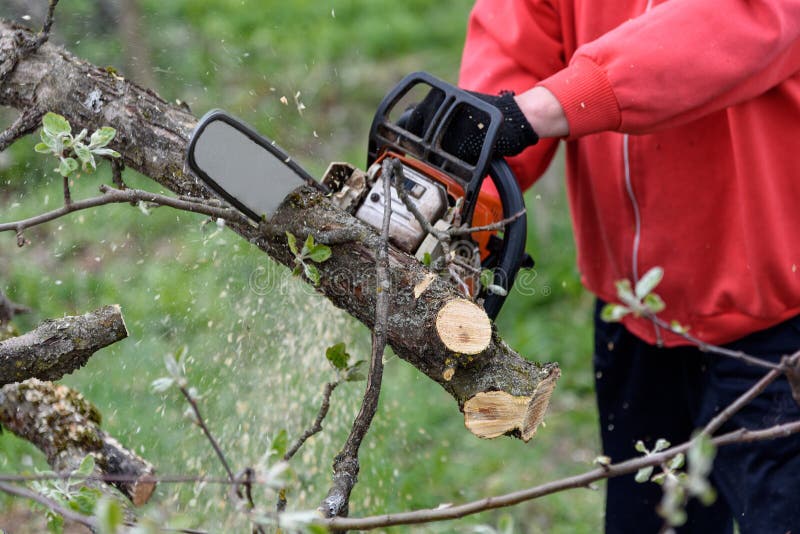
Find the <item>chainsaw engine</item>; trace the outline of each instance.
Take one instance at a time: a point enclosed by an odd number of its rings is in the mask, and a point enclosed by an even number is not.
[[[389,202],[392,209],[389,237],[392,245],[451,277],[468,297],[481,299],[489,317],[495,318],[519,269],[529,257],[525,254],[526,224],[522,195],[511,169],[502,158],[493,156],[494,143],[503,118],[499,110],[469,93],[425,73],[410,74],[386,96],[378,107],[370,132],[366,174],[346,163],[333,163],[322,181],[332,192],[332,200],[341,208],[377,229],[382,227],[384,208]],[[486,133],[478,161],[468,162],[442,148],[441,140],[455,113],[471,113],[481,117]],[[381,163],[387,158],[396,158],[402,165],[402,189],[421,216],[435,231],[444,232],[455,228],[484,226],[514,216],[502,231],[483,231],[460,235],[444,245],[417,220],[393,187],[390,198],[384,198]],[[410,108],[402,100],[421,89],[421,100],[438,103],[427,123],[414,125],[413,132],[409,126]],[[482,183],[488,177],[494,183],[498,196],[482,192]],[[491,269],[493,275],[486,287],[481,286],[482,272]]]
[[[380,161],[373,164],[366,173],[347,163],[332,163],[326,172],[323,182],[334,191],[331,199],[337,206],[377,229],[382,227],[384,209],[387,202],[384,193],[383,183],[380,179],[382,166]],[[414,167],[412,162],[403,162],[403,187],[417,211],[435,230],[445,232],[454,226],[460,210],[460,200],[452,196],[441,182],[434,181]],[[390,221],[389,238],[392,245],[431,266],[444,264],[444,250],[441,242],[425,230],[414,215],[405,205],[393,186],[389,200],[392,212]],[[454,240],[449,244],[452,276],[469,297],[475,297],[480,290],[481,252],[479,243],[468,237]],[[395,153],[385,157],[397,157],[402,163],[403,158]]]

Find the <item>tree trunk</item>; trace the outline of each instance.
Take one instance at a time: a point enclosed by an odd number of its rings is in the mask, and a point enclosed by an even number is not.
[[[437,334],[437,321],[450,304],[464,300],[452,285],[431,275],[428,269],[412,257],[393,249],[390,253],[392,288],[387,340],[397,354],[438,383],[453,396],[465,416],[466,427],[481,437],[509,434],[530,440],[542,418],[560,371],[556,363],[540,364],[524,360],[503,342],[485,317],[475,323],[459,325],[464,339],[471,339],[468,352]],[[24,59],[0,83],[0,104],[22,109],[35,106],[42,111],[54,111],[65,116],[76,129],[111,125],[119,131],[112,147],[123,154],[124,163],[178,194],[208,197],[209,193],[186,169],[184,161],[187,142],[197,120],[183,109],[170,105],[153,93],[77,58],[60,48],[46,43],[39,51]],[[333,206],[317,191],[304,187],[291,194],[272,219],[270,233],[251,225],[232,225],[233,230],[281,263],[293,267],[295,259],[288,247],[284,230],[303,238],[312,233],[318,242],[330,244],[334,255],[318,266],[322,280],[317,290],[369,327],[373,327],[376,291],[375,276],[375,257],[380,237],[360,221]],[[0,24],[0,73],[5,72],[20,41],[14,35],[22,30],[7,22]],[[490,392],[491,402],[487,403],[486,394]]]

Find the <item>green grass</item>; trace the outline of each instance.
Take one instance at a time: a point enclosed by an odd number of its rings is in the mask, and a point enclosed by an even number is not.
[[[198,217],[161,208],[146,215],[125,204],[77,214],[26,233],[32,244],[18,250],[13,235],[0,235],[0,289],[36,310],[16,323],[24,331],[44,318],[84,312],[112,302],[122,304],[131,338],[97,354],[86,367],[63,380],[83,393],[103,411],[105,429],[152,461],[162,474],[223,474],[207,442],[183,414],[186,406],[175,392],[152,394],[149,383],[165,374],[163,356],[187,346],[189,379],[200,391],[209,423],[237,468],[262,463],[271,438],[284,428],[294,437],[313,419],[324,382],[333,376],[324,358],[325,347],[342,340],[359,359],[368,355],[369,333],[241,239]],[[251,2],[212,0],[143,1],[144,23],[161,94],[188,101],[197,115],[215,106],[229,109],[274,138],[317,175],[334,159],[364,165],[368,125],[380,97],[409,70],[427,70],[454,82],[470,0],[447,3],[370,1],[292,2]],[[353,497],[352,514],[361,515],[457,503],[537,484],[587,469],[598,451],[591,365],[591,298],[580,289],[559,166],[528,195],[530,250],[538,262],[536,269],[511,295],[497,325],[505,339],[527,358],[560,361],[563,373],[545,426],[529,445],[509,438],[481,441],[469,434],[451,398],[440,387],[394,356],[388,358],[379,415],[362,450],[362,472]],[[601,522],[602,492],[575,489],[566,494],[441,525],[390,529],[394,532],[464,532],[471,525],[513,522],[513,532],[598,532]],[[294,461],[289,497],[290,509],[314,508],[327,490],[331,463],[356,413],[363,383],[337,389],[324,433],[312,439]],[[51,162],[33,154],[31,139],[12,147],[0,177],[0,221],[18,219],[59,205],[61,190]],[[162,485],[153,506],[188,516],[192,523],[212,531],[248,531],[226,505],[224,488]],[[69,48],[93,63],[122,65],[121,44],[113,32],[91,26],[92,2],[60,5],[57,23]],[[39,453],[7,432],[0,435],[0,467],[7,473],[45,464]],[[78,199],[94,194],[99,183],[111,181],[105,168],[97,175],[78,178],[73,193]],[[132,185],[158,190],[153,182],[129,172],[125,179]],[[292,103],[297,90],[307,108],[301,115]],[[257,498],[271,504],[273,494],[259,491]]]

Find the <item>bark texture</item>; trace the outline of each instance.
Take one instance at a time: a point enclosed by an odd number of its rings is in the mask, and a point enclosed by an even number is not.
[[[33,378],[44,380],[57,380],[83,366],[93,354],[99,350],[127,337],[128,334],[118,305],[113,305],[79,316],[72,316],[45,321],[34,330],[23,335],[0,342],[0,386]]]
[[[187,142],[196,123],[195,117],[179,107],[170,105],[153,93],[75,57],[61,48],[46,43],[38,52],[21,60],[5,79],[0,79],[0,104],[21,109],[32,107],[61,113],[77,128],[95,129],[108,124],[119,130],[112,147],[123,154],[125,164],[181,195],[208,196],[209,192],[185,170],[184,161]],[[437,278],[431,279],[429,270],[413,258],[396,250],[390,250],[391,285],[395,289],[390,304],[387,337],[395,352],[439,384],[453,396],[462,411],[466,402],[482,392],[502,391],[516,404],[546,406],[559,371],[557,364],[539,364],[525,360],[507,346],[493,329],[487,347],[478,354],[465,355],[449,350],[436,333],[436,317],[443,307],[460,296],[450,284]],[[288,247],[284,232],[288,230],[300,238],[313,233],[317,242],[332,245],[332,259],[317,265],[323,279],[317,290],[371,328],[374,324],[376,294],[375,259],[381,237],[357,219],[334,207],[319,192],[305,187],[292,194],[274,216],[269,231],[249,225],[232,225],[232,229],[284,265],[293,266],[294,258]],[[16,34],[22,30],[5,21],[0,24],[0,73],[4,72],[4,65],[15,57],[13,51],[21,39]],[[526,421],[522,419],[506,422],[506,432],[523,438],[533,419]],[[494,417],[484,413],[484,419]]]
[[[95,456],[97,475],[108,475],[121,479],[112,483],[136,506],[144,505],[155,490],[154,471],[152,465],[124,447],[100,428],[101,416],[97,409],[79,393],[65,386],[33,379],[19,384],[10,384],[0,388],[0,423],[4,428],[32,443],[44,453],[50,466],[57,472],[68,472],[76,468],[87,454]]]

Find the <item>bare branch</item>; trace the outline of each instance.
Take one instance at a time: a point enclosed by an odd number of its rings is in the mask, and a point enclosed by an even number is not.
[[[8,323],[17,315],[28,313],[32,310],[27,307],[11,301],[0,290],[0,327]]]
[[[661,452],[594,469],[585,473],[510,493],[486,498],[456,506],[421,510],[360,518],[339,518],[321,519],[315,522],[334,530],[367,530],[392,526],[428,523],[455,519],[494,509],[507,507],[570,489],[587,487],[593,483],[605,479],[633,473],[644,467],[655,466],[667,462],[680,453],[685,453],[692,446],[690,441]],[[775,426],[761,430],[751,430],[741,429],[712,439],[711,442],[717,447],[768,440],[784,437],[800,432],[800,420]]]
[[[195,422],[201,429],[214,450],[220,462],[223,466],[231,483],[235,482],[237,478],[234,474],[228,462],[217,441],[212,434],[209,429],[194,397],[188,390],[186,386],[180,385],[179,388],[182,394],[190,405],[193,411],[195,418]]]
[[[39,126],[43,113],[36,104],[24,109],[11,125],[4,131],[0,135],[0,152],[5,150],[18,139],[35,131]]]
[[[360,468],[358,457],[361,444],[369,429],[378,406],[383,372],[383,356],[387,340],[389,308],[392,289],[389,273],[389,256],[388,243],[392,212],[391,202],[386,201],[384,207],[381,236],[382,242],[376,253],[376,285],[375,322],[372,332],[372,349],[366,389],[360,410],[342,450],[334,460],[333,484],[319,508],[326,517],[343,516],[348,515],[350,494],[357,481],[357,476]],[[392,177],[399,183],[403,178],[395,174],[400,162],[392,158],[384,160],[382,172],[384,191],[384,198],[390,199]]]
[[[113,305],[79,316],[70,316],[58,319],[45,321],[34,330],[23,335],[0,342],[0,385],[18,382],[31,378],[38,378],[44,380],[56,380],[83,366],[93,354],[101,349],[127,337],[128,333],[123,320],[119,306]]]
[[[0,223],[0,232],[14,231],[19,235],[25,230],[54,220],[75,212],[111,204],[144,202],[162,206],[167,206],[185,211],[202,214],[242,224],[249,224],[248,220],[240,213],[233,209],[214,206],[203,202],[192,202],[167,196],[136,189],[116,189],[102,184],[99,189],[103,194],[99,196],[79,201],[74,201],[60,208],[19,221],[4,223]]]

